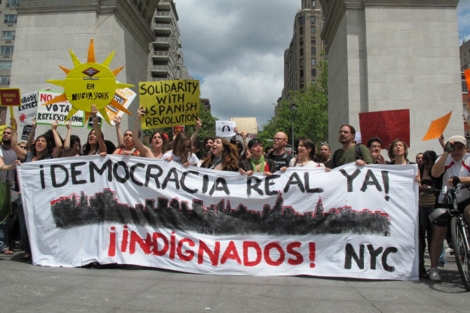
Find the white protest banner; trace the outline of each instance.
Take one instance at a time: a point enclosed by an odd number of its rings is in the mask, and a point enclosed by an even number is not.
[[[64,126],[66,122],[66,118],[70,111],[73,106],[67,101],[59,102],[52,104],[46,105],[42,105],[49,101],[58,96],[63,94],[63,92],[59,92],[46,90],[39,90],[38,93],[38,103],[36,121],[37,124],[42,124],[51,125],[57,119],[60,126]],[[70,120],[72,126],[83,126],[84,122],[84,111],[79,111],[73,115]]]
[[[232,121],[216,121],[216,136],[219,137],[231,137],[237,134],[235,132],[236,123]]]
[[[74,267],[86,265],[91,262],[141,265],[193,273],[227,275],[300,275],[383,279],[418,280],[417,208],[418,190],[414,177],[417,171],[417,165],[372,165],[361,167],[349,164],[326,173],[323,169],[290,168],[285,172],[267,176],[244,176],[234,172],[223,172],[193,167],[185,168],[176,163],[137,157],[110,155],[106,157],[93,156],[47,160],[21,164],[19,170],[23,200],[34,265]]]

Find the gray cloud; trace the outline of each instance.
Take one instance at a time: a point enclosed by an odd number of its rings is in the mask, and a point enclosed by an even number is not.
[[[176,4],[186,66],[193,77],[201,79],[201,96],[211,100],[213,115],[223,120],[232,117],[257,117],[259,126],[264,124],[275,114],[273,105],[281,95],[283,84],[283,55],[290,42],[293,34],[292,30],[295,14],[300,7],[300,1],[287,1],[283,0],[267,1],[240,0],[234,1],[206,0],[185,0]]]

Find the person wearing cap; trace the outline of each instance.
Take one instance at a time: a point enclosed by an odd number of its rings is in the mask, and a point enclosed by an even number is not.
[[[239,164],[240,168],[239,172],[243,175],[251,175],[255,172],[259,172],[265,175],[271,175],[275,170],[275,165],[273,160],[264,158],[263,145],[260,140],[255,138],[251,140],[248,144],[248,150],[252,156],[248,159],[241,160]]]
[[[464,178],[470,176],[470,155],[466,150],[467,141],[464,136],[458,135],[453,135],[445,145],[443,154],[437,160],[432,168],[431,173],[433,177],[440,177],[442,174],[442,185],[448,188],[453,186],[452,179],[455,176],[464,180]],[[442,281],[437,268],[439,256],[442,250],[442,245],[447,233],[447,225],[442,226],[435,224],[434,227],[433,238],[431,244],[430,256],[431,260],[431,269],[429,273],[429,278],[434,281]],[[463,213],[468,223],[470,214],[470,191],[467,189],[456,190],[456,196],[459,210]],[[441,194],[438,200],[439,203],[442,203],[444,194]]]

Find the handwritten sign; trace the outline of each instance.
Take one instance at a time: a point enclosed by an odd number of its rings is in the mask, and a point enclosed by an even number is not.
[[[21,104],[20,89],[16,88],[0,88],[0,97],[1,105],[4,106],[20,106]]]
[[[127,109],[135,98],[137,93],[128,88],[123,89],[117,89],[114,95],[114,101],[106,106],[106,112],[112,125],[115,124],[113,120],[116,116],[121,118],[125,112],[119,108],[113,106],[113,103],[119,103],[123,107]],[[98,116],[102,117],[100,112]]]
[[[359,113],[359,121],[362,138],[362,142],[365,143],[372,137],[379,137],[382,141],[382,147],[387,147],[396,139],[401,139],[410,147],[410,113],[409,109],[403,109],[401,110],[393,110]]]
[[[71,103],[66,100],[64,101],[56,102],[51,104],[43,105],[63,93],[59,92],[42,90],[38,92],[38,107],[36,119],[37,124],[42,124],[51,125],[56,119],[60,125],[64,126],[66,122],[66,118],[71,111],[72,107]],[[70,118],[72,126],[83,126],[84,122],[84,111],[78,111]]]
[[[140,104],[147,109],[147,113],[142,120],[141,129],[151,129],[169,127],[180,125],[194,125],[199,117],[199,106],[200,84],[198,80],[168,80],[170,81],[143,82],[139,83],[139,94]]]
[[[258,132],[257,119],[254,117],[245,117],[243,118],[230,118],[230,120],[236,123],[239,132],[243,132],[253,134],[257,134]]]
[[[19,117],[17,122],[19,126],[24,127],[32,124],[33,119],[36,115],[37,111],[38,95],[37,91],[31,93],[23,94],[21,98],[21,102],[20,106],[15,107],[14,112],[15,110],[15,116]]]
[[[443,134],[444,131],[447,126],[452,114],[451,110],[449,113],[444,116],[439,118],[432,121],[430,126],[426,134],[425,135],[422,140],[424,141],[439,138],[441,134]]]
[[[237,134],[235,132],[236,123],[232,121],[216,121],[216,136],[219,137],[231,137]]]

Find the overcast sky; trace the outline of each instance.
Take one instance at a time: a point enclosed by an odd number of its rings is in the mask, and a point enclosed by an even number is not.
[[[181,0],[176,2],[185,64],[191,76],[201,80],[201,97],[210,99],[212,107],[212,115],[224,121],[232,117],[257,117],[259,127],[265,124],[274,114],[274,104],[281,95],[283,86],[283,55],[292,38],[294,17],[301,4],[301,0],[240,0],[232,1],[210,0]],[[458,7],[459,23],[459,39],[470,40],[470,0],[461,0]]]

